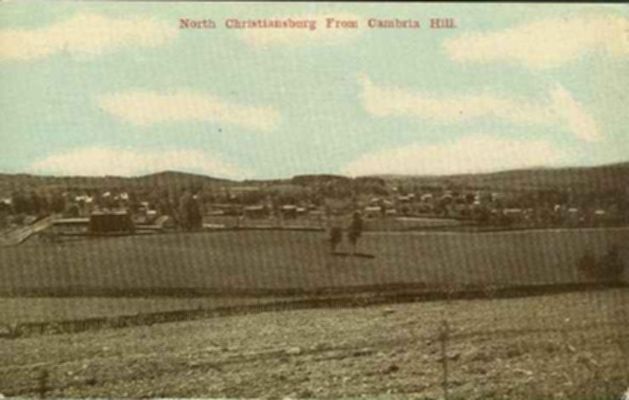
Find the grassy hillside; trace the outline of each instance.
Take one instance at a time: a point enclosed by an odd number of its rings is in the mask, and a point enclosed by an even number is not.
[[[121,294],[132,294],[138,291],[161,293],[176,291],[223,292],[295,289],[306,290],[392,284],[421,284],[433,285],[454,284],[523,284],[573,282],[577,280],[576,269],[577,260],[589,249],[596,255],[603,255],[610,246],[629,244],[629,229],[603,230],[532,231],[477,234],[443,233],[368,233],[360,240],[359,251],[373,254],[376,258],[330,256],[325,234],[316,232],[246,231],[156,235],[87,240],[57,244],[41,243],[34,239],[20,246],[0,249],[0,294],[18,294],[43,289],[50,293],[95,295],[112,291]],[[629,252],[623,247],[624,264],[629,265]]]

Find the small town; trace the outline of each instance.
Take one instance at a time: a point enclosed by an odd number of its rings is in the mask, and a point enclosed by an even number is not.
[[[49,188],[15,192],[0,199],[0,225],[6,233],[45,219],[48,223],[38,225],[52,235],[67,236],[87,234],[130,233],[136,232],[154,233],[172,230],[204,230],[238,228],[276,229],[280,228],[327,229],[340,224],[357,211],[366,222],[367,230],[484,229],[526,229],[556,227],[575,227],[620,226],[629,222],[625,195],[617,190],[597,196],[566,190],[500,190],[469,188],[445,184],[419,185],[373,177],[351,179],[340,176],[298,176],[285,181],[231,182],[167,186],[151,188],[120,187],[103,189],[95,188]],[[166,172],[161,176],[178,175]]]

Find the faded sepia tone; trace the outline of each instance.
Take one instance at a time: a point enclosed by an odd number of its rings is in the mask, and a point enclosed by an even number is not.
[[[0,397],[81,398],[224,398],[535,399],[629,399],[629,159],[627,101],[629,82],[629,11],[625,5],[563,4],[438,4],[103,2],[3,2],[0,12]]]

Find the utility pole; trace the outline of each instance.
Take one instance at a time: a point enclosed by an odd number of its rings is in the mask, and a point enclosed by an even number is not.
[[[443,373],[442,378],[443,400],[449,400],[448,383],[448,363],[447,350],[450,332],[450,328],[447,320],[443,320],[441,328],[439,337],[441,345],[441,351],[442,371]]]

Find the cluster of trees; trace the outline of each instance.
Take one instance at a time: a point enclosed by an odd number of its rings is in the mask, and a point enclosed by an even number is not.
[[[364,227],[362,216],[359,212],[354,212],[352,219],[347,229],[347,238],[352,247],[352,254],[355,254],[358,241],[362,235]],[[334,254],[337,248],[341,243],[343,239],[343,229],[339,226],[333,226],[330,230],[329,240],[331,248],[331,252]]]
[[[40,215],[63,212],[66,207],[66,199],[62,194],[55,192],[43,195],[35,191],[28,192],[30,193],[20,192],[15,192],[11,197],[11,203],[9,211],[15,214]]]

